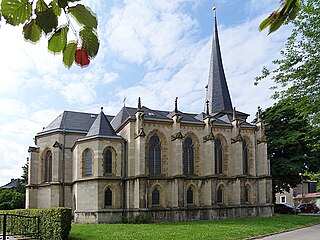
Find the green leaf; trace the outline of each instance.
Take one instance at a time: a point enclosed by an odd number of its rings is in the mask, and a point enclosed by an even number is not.
[[[297,2],[299,0],[287,0],[283,7],[284,9],[285,7],[285,13],[287,13],[291,11],[291,10]]]
[[[31,41],[29,42],[35,43],[40,39],[41,35],[41,28],[37,25],[35,20],[34,19],[27,23],[25,24],[23,28],[23,32],[24,36],[25,39]]]
[[[2,0],[1,5],[1,11],[3,16],[6,20],[6,22],[14,26],[24,23],[27,20],[31,18],[32,11],[32,7],[28,0]]]
[[[96,17],[92,12],[92,11],[83,5],[82,4],[78,4],[74,7],[69,7],[68,10],[69,12],[78,22],[86,27],[97,28],[97,21]]]
[[[75,54],[77,49],[77,45],[76,42],[72,41],[74,42],[69,42],[66,47],[64,51],[63,52],[63,61],[65,65],[69,68],[70,68],[75,60]]]
[[[285,19],[285,17],[283,17],[278,19],[270,25],[269,31],[268,35],[269,34],[275,31],[280,28],[283,23],[284,23]]]
[[[38,0],[36,4],[36,11],[39,12],[43,12],[47,10],[48,8],[47,4],[43,1],[45,0]]]
[[[49,8],[44,12],[39,12],[37,13],[36,22],[37,24],[46,34],[50,32],[57,27],[58,23],[58,19],[56,15],[55,15],[52,7],[50,8]]]
[[[58,6],[61,8],[66,8],[64,7],[68,6],[68,1],[66,0],[58,0]]]
[[[269,17],[267,18],[260,23],[259,27],[259,31],[261,31],[268,27],[271,23],[271,18]]]
[[[296,5],[296,7],[295,5],[289,14],[288,19],[291,20],[295,19],[297,15],[300,10],[300,6],[298,5]]]
[[[97,54],[99,47],[99,41],[97,36],[95,32],[92,28],[89,28],[85,27],[85,28],[81,30],[79,34],[82,40],[82,48],[84,48],[89,56],[91,57],[95,57]]]
[[[61,9],[58,5],[57,0],[52,0],[51,5],[53,9],[54,13],[56,16],[60,16],[61,14]]]
[[[62,52],[65,48],[66,47],[67,39],[68,26],[64,26],[56,31],[50,38],[48,41],[48,50],[53,52],[54,53],[58,53]]]

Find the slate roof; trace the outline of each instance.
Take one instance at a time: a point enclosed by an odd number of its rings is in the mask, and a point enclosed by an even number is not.
[[[99,114],[96,118],[89,130],[85,138],[102,137],[119,137],[114,130],[106,116],[101,109],[101,111]]]
[[[67,132],[80,132],[87,133],[96,119],[98,115],[98,114],[87,113],[70,111],[65,111],[62,113],[51,123],[40,132],[36,135],[41,135],[52,132],[57,131],[61,131],[65,130]],[[109,121],[114,117],[112,116],[106,116]]]
[[[127,107],[123,107],[116,116],[105,115],[102,110],[99,114],[85,113],[81,112],[65,111],[59,115],[56,119],[36,135],[39,136],[52,132],[61,131],[83,133],[87,135],[82,139],[97,137],[112,137],[121,138],[116,133],[121,127],[125,125],[127,121],[131,119],[134,120],[136,119],[135,115],[137,111],[137,108]],[[155,110],[144,106],[140,109],[144,112],[144,119],[152,121],[160,121],[173,123],[172,116],[177,113],[181,116],[181,123],[186,123],[203,125],[206,115],[203,113],[197,114],[171,111]],[[232,115],[228,113],[220,112],[210,116],[214,123],[220,125],[231,125],[232,119]],[[236,114],[245,120],[248,114],[236,111]],[[255,126],[243,121],[242,126]]]
[[[144,113],[144,119],[147,120],[162,121],[169,122],[173,122],[172,117],[175,114],[174,111],[170,112],[171,111],[156,110],[148,108],[144,106],[142,106],[141,111],[145,112]],[[121,126],[123,126],[124,123],[130,119],[136,119],[135,114],[137,110],[136,108],[128,107],[123,107],[117,115],[115,116],[111,122],[112,127],[117,131],[118,131]],[[178,112],[182,118],[180,123],[184,123],[202,124],[204,123],[200,120],[196,119],[197,114],[184,113],[179,111]]]
[[[135,117],[136,109],[134,108],[126,107],[124,106],[114,118],[110,122],[114,130],[115,128],[116,132],[125,122],[131,118]]]
[[[210,64],[209,76],[208,80],[206,101],[209,101],[209,114],[211,114],[219,112],[223,112],[232,113],[233,108],[228,88],[224,70],[222,60],[220,47],[218,35],[217,23],[216,16],[214,18],[214,30],[212,42],[212,48]]]
[[[25,185],[24,181],[21,179],[16,179],[12,178],[10,182],[5,185],[1,187],[0,188],[5,189],[11,189],[16,188],[19,183],[22,185]]]

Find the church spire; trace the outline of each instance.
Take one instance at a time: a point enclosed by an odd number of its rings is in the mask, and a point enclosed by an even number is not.
[[[209,101],[209,114],[221,112],[232,113],[233,110],[230,96],[223,67],[219,42],[218,33],[215,7],[213,8],[214,12],[214,29],[212,43],[212,48],[210,64],[209,76],[208,80],[207,91],[206,102]],[[206,105],[205,108],[206,110]]]

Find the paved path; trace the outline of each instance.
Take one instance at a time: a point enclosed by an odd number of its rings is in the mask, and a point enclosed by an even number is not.
[[[278,234],[262,238],[260,238],[258,239],[265,240],[319,240],[320,238],[320,225],[315,225],[313,226],[296,230],[288,232]]]

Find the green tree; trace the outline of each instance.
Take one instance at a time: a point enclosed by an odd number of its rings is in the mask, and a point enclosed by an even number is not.
[[[28,176],[29,162],[29,158],[27,158],[27,163],[23,166],[22,167],[23,172],[21,177],[24,183],[27,184],[28,184]]]
[[[25,40],[34,43],[38,43],[43,33],[48,39],[48,50],[54,54],[63,53],[63,61],[66,67],[70,68],[74,61],[81,66],[86,66],[90,63],[90,59],[94,58],[97,55],[99,47],[99,40],[96,32],[98,23],[95,14],[87,7],[78,3],[81,0],[51,0],[48,5],[45,0],[2,0],[0,7],[0,22],[2,15],[6,23],[15,26],[23,24],[23,33]],[[70,28],[75,35],[71,40],[68,34]],[[62,18],[60,16],[63,12],[65,21],[61,24]],[[78,25],[80,29],[78,32],[74,26]],[[75,22],[71,20],[70,16],[74,18]]]
[[[308,171],[304,173],[304,177],[306,177],[311,180],[316,181],[317,181],[316,190],[318,192],[320,192],[320,171],[316,172],[312,172]]]
[[[319,141],[319,134],[309,122],[307,117],[300,113],[298,109],[287,99],[279,101],[277,104],[265,110],[263,114],[266,124],[266,133],[268,140],[268,152],[271,164],[271,174],[273,178],[273,186],[275,192],[280,192],[284,190],[289,190],[290,187],[294,187],[301,182],[299,173],[303,173],[308,169],[313,169],[314,171],[318,171],[320,166],[319,161],[318,150],[313,143],[315,141]]]
[[[14,189],[1,189],[0,187],[0,210],[5,210],[18,209],[25,208],[25,202],[26,190],[25,186],[28,182],[28,174],[29,162],[29,158],[27,158],[27,162],[26,164],[22,166],[23,173],[22,174],[21,179],[18,179],[18,183]]]
[[[301,9],[296,19],[292,21],[293,25],[292,33],[287,40],[285,49],[280,52],[281,58],[273,61],[274,69],[271,70],[264,67],[262,71],[262,75],[256,78],[256,85],[261,79],[270,78],[275,83],[273,87],[275,91],[273,98],[278,99],[288,99],[291,104],[294,104],[301,114],[310,118],[312,124],[316,125],[320,123],[320,43],[320,0],[304,0],[301,5]]]
[[[0,210],[22,209],[25,208],[25,194],[16,191],[3,189],[0,189]]]

